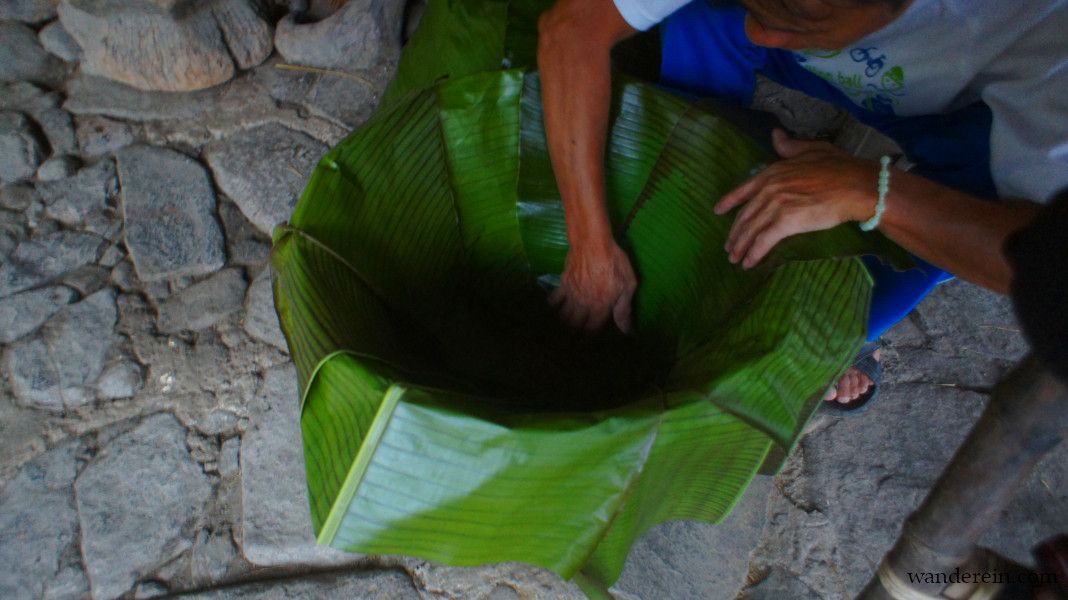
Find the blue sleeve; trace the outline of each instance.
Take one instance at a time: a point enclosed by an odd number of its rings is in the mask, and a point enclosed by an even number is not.
[[[714,5],[698,0],[687,5],[664,21],[661,26],[662,53],[661,83],[700,96],[714,96],[730,100],[747,106],[751,103],[755,87],[755,72],[762,68],[766,60],[766,50],[750,42],[744,30],[745,9],[736,4]]]

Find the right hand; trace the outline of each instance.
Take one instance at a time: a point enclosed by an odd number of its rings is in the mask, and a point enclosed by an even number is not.
[[[604,247],[580,248],[572,247],[567,257],[560,285],[549,297],[549,302],[558,312],[563,321],[571,327],[591,333],[600,330],[611,315],[618,328],[626,334],[632,329],[631,310],[632,298],[637,286],[637,278],[626,254],[616,243],[612,242]]]

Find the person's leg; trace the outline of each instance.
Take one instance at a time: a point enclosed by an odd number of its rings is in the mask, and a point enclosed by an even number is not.
[[[951,279],[952,275],[916,257],[917,268],[904,271],[897,271],[892,267],[871,256],[866,256],[862,259],[874,282],[869,316],[868,341],[874,341],[880,338],[888,329],[908,315],[938,284]]]

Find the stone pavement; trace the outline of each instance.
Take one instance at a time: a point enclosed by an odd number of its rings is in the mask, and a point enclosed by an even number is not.
[[[399,50],[404,4],[394,0],[354,0],[332,20],[302,26],[278,3],[243,0],[184,1],[4,0],[0,10],[0,400],[0,598],[144,598],[183,592],[194,598],[306,598],[447,599],[581,598],[578,588],[544,571],[515,563],[457,570],[417,559],[346,555],[314,546],[305,498],[295,376],[272,308],[267,261],[270,227],[286,218],[318,156],[371,114]],[[1007,301],[961,281],[942,286],[886,338],[887,379],[880,401],[866,414],[844,419],[818,414],[780,476],[759,477],[724,524],[667,523],[653,529],[636,546],[614,591],[618,599],[849,598],[859,590],[986,402],[989,388],[1026,350]],[[1068,449],[1061,447],[1048,458],[984,542],[1027,563],[1029,546],[1068,523]],[[803,135],[830,134],[842,147],[862,155],[880,154],[886,143],[833,110],[765,85],[757,100]],[[136,53],[138,27],[151,27],[162,53]],[[352,35],[352,43],[322,44]]]

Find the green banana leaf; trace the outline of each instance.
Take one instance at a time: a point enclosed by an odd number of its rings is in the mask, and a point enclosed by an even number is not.
[[[732,217],[712,214],[712,203],[771,157],[718,116],[643,83],[622,82],[616,88],[606,164],[611,218],[641,280],[635,302],[636,334],[580,339],[563,328],[547,306],[542,282],[561,271],[567,248],[563,214],[546,152],[536,75],[510,69],[445,80],[382,111],[322,159],[288,225],[276,231],[273,259],[276,305],[304,391],[301,417],[311,510],[319,542],[352,552],[417,555],[457,566],[521,560],[579,580],[593,597],[617,579],[630,546],[649,527],[669,519],[718,520],[725,516],[776,444],[782,454],[793,446],[817,395],[847,366],[864,336],[871,282],[857,258],[839,258],[810,235],[793,252],[813,260],[775,260],[748,272],[729,263],[722,248]],[[842,228],[837,237],[856,240],[852,229]]]
[[[563,268],[568,247],[562,209],[545,144],[537,74],[500,65],[532,66],[536,17],[549,1],[433,0],[377,115],[322,158],[288,224],[276,230],[272,257],[276,308],[301,380],[301,420],[311,513],[319,543],[352,552],[413,555],[457,566],[521,560],[576,580],[591,598],[605,598],[636,538],[657,523],[674,519],[721,520],[760,470],[775,471],[790,451],[823,391],[848,365],[864,338],[871,283],[856,255],[873,251],[893,256],[894,247],[851,226],[790,238],[756,269],[745,271],[729,263],[722,247],[733,217],[712,214],[714,202],[774,157],[715,110],[625,77],[615,83],[605,165],[609,212],[617,239],[630,255],[640,281],[634,304],[636,332],[583,338],[565,329],[546,304],[547,290]]]

